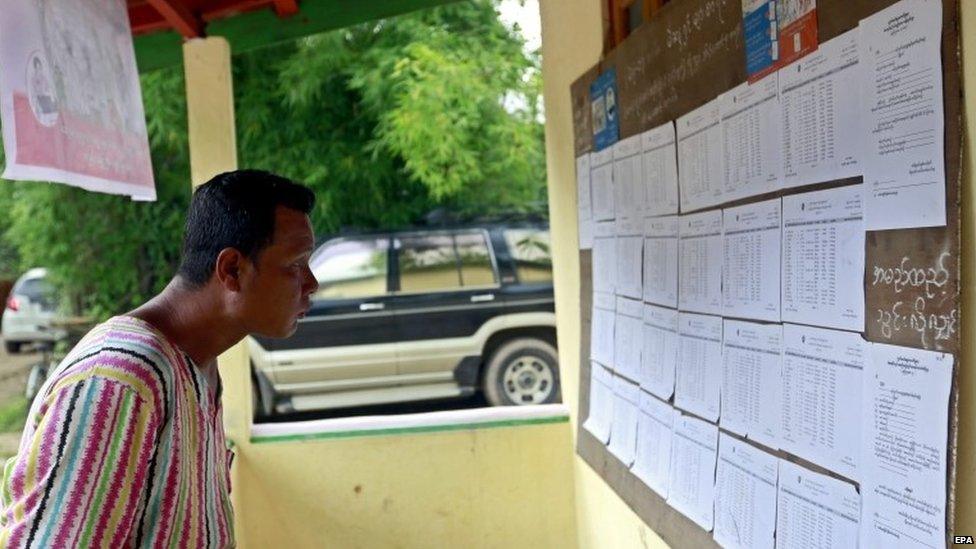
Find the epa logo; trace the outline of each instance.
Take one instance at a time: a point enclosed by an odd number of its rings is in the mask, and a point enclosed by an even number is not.
[[[973,536],[954,536],[953,544],[972,544],[976,543]]]

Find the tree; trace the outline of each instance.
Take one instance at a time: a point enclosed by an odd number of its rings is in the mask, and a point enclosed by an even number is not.
[[[521,38],[499,21],[493,0],[475,0],[348,28],[236,56],[233,61],[240,166],[271,170],[308,184],[318,196],[312,222],[320,234],[344,228],[397,228],[415,223],[436,206],[464,214],[522,210],[545,203],[545,177],[538,55],[525,55]],[[6,182],[0,183],[0,210],[11,214],[0,219],[0,276],[38,264],[50,267],[54,283],[77,302],[80,309],[101,318],[130,309],[162,288],[177,266],[182,225],[189,196],[189,166],[182,70],[174,67],[141,76],[158,196],[156,204],[135,203],[121,197],[93,194],[64,186]]]

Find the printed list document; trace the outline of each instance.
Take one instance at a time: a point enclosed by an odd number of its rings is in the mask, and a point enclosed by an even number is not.
[[[612,146],[613,154],[613,168],[615,215],[617,219],[638,217],[643,217],[644,189],[642,178],[641,135],[636,135],[631,137],[620,140]]]
[[[583,427],[604,444],[607,444],[610,437],[613,415],[612,373],[595,361],[591,361],[589,401],[589,412]]]
[[[782,321],[858,331],[864,331],[864,288],[862,283],[865,263],[865,237],[862,206],[862,184],[783,197]]]
[[[948,409],[954,357],[950,354],[882,344],[872,344],[865,382],[863,465],[861,488],[863,509],[860,547],[908,548],[913,547],[945,547],[946,527]]]
[[[644,301],[667,307],[676,308],[678,304],[678,216],[646,217],[644,226],[643,295]]]
[[[730,201],[775,191],[779,189],[782,175],[782,112],[779,104],[778,75],[774,73],[753,84],[744,83],[721,95],[721,114],[724,149],[724,177],[723,200]]]
[[[644,214],[651,216],[677,214],[679,210],[676,135],[672,121],[642,133],[642,164],[645,193]]]
[[[616,248],[615,252],[616,260],[615,290],[617,295],[624,296],[635,299],[641,299],[643,294],[642,282],[643,242],[643,218],[631,217],[633,218],[618,218],[615,223],[616,239]]]
[[[590,153],[586,153],[576,158],[577,195],[578,217],[578,227],[579,245],[580,249],[591,249],[593,238],[593,217],[591,197],[590,170]]]
[[[669,505],[683,514],[707,531],[711,531],[713,526],[714,481],[717,456],[718,427],[711,423],[689,416],[684,415],[675,409],[674,415],[670,467],[670,477],[667,501]]]
[[[724,185],[722,132],[721,127],[719,97],[676,120],[678,147],[678,166],[680,211],[685,213],[720,204],[723,202],[722,190]]]
[[[811,471],[785,460],[779,460],[779,481],[777,493],[777,520],[776,527],[777,549],[807,549],[811,548],[836,549],[848,549],[857,547],[860,521],[860,497],[853,484]]]
[[[616,245],[616,227],[613,221],[597,222],[595,227],[592,257],[592,283],[594,292],[614,293],[617,270]]]
[[[776,520],[776,509],[778,460],[775,456],[721,432],[716,475],[714,540],[726,549],[773,549]]]
[[[780,321],[781,221],[781,200],[778,198],[723,210],[723,274],[722,279],[723,315],[727,316],[776,322]]]
[[[612,385],[614,402],[613,404],[611,433],[608,450],[629,468],[633,463],[636,455],[637,447],[639,390],[637,385],[619,376],[614,376]]]
[[[678,317],[679,327],[679,345],[676,372],[674,405],[711,421],[717,421],[719,417],[722,374],[722,317],[680,312]]]
[[[868,230],[879,230],[918,227],[942,226],[946,223],[943,92],[941,53],[942,5],[941,0],[903,0],[859,22],[860,41],[862,108],[866,123],[864,138],[866,143],[864,174],[866,189],[866,221]]]
[[[665,402],[641,390],[639,400],[639,409],[637,450],[632,472],[645,484],[663,498],[668,497],[673,421],[675,416],[673,408]]]
[[[860,109],[858,63],[858,30],[854,29],[820,45],[818,50],[779,70],[780,99],[783,129],[783,187],[786,188],[862,175],[861,131],[858,123],[863,117]]]
[[[613,183],[613,150],[611,146],[600,151],[591,153],[590,157],[591,169],[590,179],[591,183],[591,200],[593,217],[594,221],[603,221],[615,219],[615,193]]]
[[[856,333],[785,324],[783,329],[782,418],[780,433],[782,449],[854,480],[860,479],[860,459],[861,425],[852,419],[859,415],[862,408],[862,383],[867,351],[867,343]]]
[[[615,337],[615,297],[611,294],[600,292],[594,292],[592,306],[591,327],[590,358],[612,368],[614,363]]]
[[[778,324],[760,324],[724,319],[723,336],[723,368],[721,392],[721,427],[772,448],[778,448],[780,423],[782,415],[781,376],[782,366],[782,326]]]
[[[720,315],[722,311],[722,260],[723,256],[722,229],[722,210],[714,210],[679,217],[678,262],[678,308],[683,311],[687,311]]]
[[[641,374],[639,380],[641,388],[664,400],[669,400],[674,390],[678,343],[678,311],[649,304],[644,304],[643,313],[643,344],[641,356]]]
[[[641,371],[642,329],[643,305],[641,301],[617,297],[614,340],[614,361],[613,365],[615,373],[637,383]]]

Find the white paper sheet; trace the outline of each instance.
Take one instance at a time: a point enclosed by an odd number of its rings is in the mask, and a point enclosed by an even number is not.
[[[643,305],[641,301],[618,297],[616,301],[616,312],[614,342],[614,372],[636,383],[640,377],[641,366]]]
[[[616,294],[636,299],[641,299],[643,294],[643,278],[642,274],[643,252],[643,219],[635,217],[629,218],[617,218],[616,223],[616,269],[615,284]]]
[[[0,60],[0,114],[5,155],[4,179],[59,182],[96,192],[127,195],[138,201],[155,201],[156,190],[144,109],[127,3],[120,0],[2,0],[0,4]],[[128,226],[119,226],[116,230],[123,231]]]
[[[857,547],[860,518],[860,498],[853,485],[809,470],[785,460],[780,460],[777,498],[776,549],[849,549]]]
[[[615,196],[613,176],[613,151],[611,146],[600,151],[591,153],[590,157],[591,163],[591,194],[593,217],[595,221],[613,220],[615,216]]]
[[[643,180],[645,188],[645,215],[654,216],[677,214],[679,209],[676,136],[672,121],[642,133],[642,158]]]
[[[586,153],[576,158],[577,195],[578,227],[579,245],[580,249],[591,249],[593,244],[593,218],[590,177],[590,153]]]
[[[613,221],[596,222],[595,228],[592,255],[592,283],[594,292],[615,293],[617,268],[616,247],[616,227]]]
[[[668,504],[692,520],[706,531],[711,531],[713,524],[714,484],[717,455],[718,427],[712,424],[690,416],[683,415],[675,409],[674,415],[668,496]]]
[[[679,344],[676,370],[674,404],[677,407],[712,421],[717,421],[719,417],[722,376],[722,317],[680,312],[678,320],[679,324]]]
[[[782,111],[779,104],[778,91],[778,75],[773,73],[752,84],[744,83],[723,94],[720,103],[724,148],[724,177],[723,200],[730,201],[779,190],[782,173]]]
[[[720,204],[724,199],[722,192],[724,184],[723,159],[723,147],[719,99],[717,98],[676,120],[680,208],[680,212],[688,212]]]
[[[731,549],[772,549],[774,545],[774,534],[776,523],[776,511],[778,459],[774,456],[726,434],[721,432],[716,475],[714,539],[720,546]]]
[[[633,462],[636,455],[637,447],[639,387],[637,385],[616,375],[613,380],[613,422],[608,450],[629,468]]]
[[[857,282],[863,280],[865,257],[865,236],[863,220],[862,184],[783,197],[782,321],[860,331],[864,331],[864,285]]]
[[[721,392],[721,427],[747,437],[771,448],[778,448],[780,426],[782,415],[782,324],[760,324],[724,319],[723,334],[723,372]]]
[[[613,151],[613,171],[615,195],[615,218],[642,218],[644,207],[644,186],[642,180],[641,136],[637,135],[620,140],[611,147]]]
[[[861,424],[851,419],[861,411],[863,371],[867,354],[866,344],[859,334],[832,330],[785,324],[783,332],[784,350],[782,384],[783,411],[780,435],[782,449],[855,480],[859,479]]]
[[[859,22],[860,39],[862,110],[865,121],[865,143],[864,181],[866,188],[866,224],[868,230],[878,230],[946,225],[943,92],[941,52],[942,4],[941,0],[903,0]]]
[[[781,202],[779,198],[723,210],[723,276],[722,280],[723,314],[727,316],[776,322],[780,320],[781,222]]]
[[[722,311],[722,261],[723,257],[722,228],[722,210],[713,210],[679,217],[678,268],[678,306],[679,310],[720,315]]]
[[[922,547],[944,547],[946,538],[945,524],[947,468],[948,408],[954,358],[950,354],[882,344],[872,344],[865,379],[864,435],[861,490],[863,507],[861,537],[861,547],[907,548]]]
[[[676,310],[645,304],[643,310],[643,347],[641,357],[642,368],[639,381],[642,388],[662,399],[669,400],[674,390],[678,343],[678,314]]]
[[[589,415],[582,426],[605,445],[610,438],[613,415],[613,408],[612,373],[596,362],[591,360],[590,390],[589,397]]]
[[[668,491],[674,410],[670,405],[641,390],[639,400],[639,408],[637,452],[632,471],[639,479],[663,498],[667,498]]]
[[[820,45],[818,50],[779,71],[780,98],[783,128],[783,187],[788,188],[860,175],[862,168],[862,138],[859,124],[863,117],[858,94],[858,30],[854,29]]]
[[[645,218],[644,234],[643,301],[674,308],[678,307],[678,216],[664,216]]]
[[[591,353],[590,358],[609,367],[613,367],[615,346],[614,336],[615,332],[615,300],[614,295],[600,292],[594,292],[593,297],[591,321],[591,340],[590,345]]]

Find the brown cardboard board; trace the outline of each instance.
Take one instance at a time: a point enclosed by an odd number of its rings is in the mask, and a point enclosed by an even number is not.
[[[865,339],[875,341],[955,353],[959,352],[960,198],[962,132],[959,27],[959,0],[943,0],[943,32],[942,41],[947,189],[947,227],[867,232],[865,255]],[[676,0],[666,5],[655,19],[645,24],[572,85],[575,126],[577,155],[590,150],[593,143],[588,113],[577,115],[577,103],[588,106],[589,82],[609,66],[617,68],[622,138],[640,133],[687,113],[746,79],[741,28],[741,0]],[[673,509],[632,474],[597,440],[580,426],[577,447],[578,454],[611,486],[632,509],[672,547],[715,547],[711,535]],[[859,20],[892,4],[897,0],[818,0],[818,24],[821,43],[857,26]],[[588,418],[591,300],[592,294],[591,251],[581,251],[581,345],[579,426]],[[956,461],[958,368],[957,364],[949,410],[947,537],[953,530]],[[743,200],[731,205],[853,183],[860,178],[829,182]],[[816,471],[840,478],[837,474],[782,452],[770,452]]]

